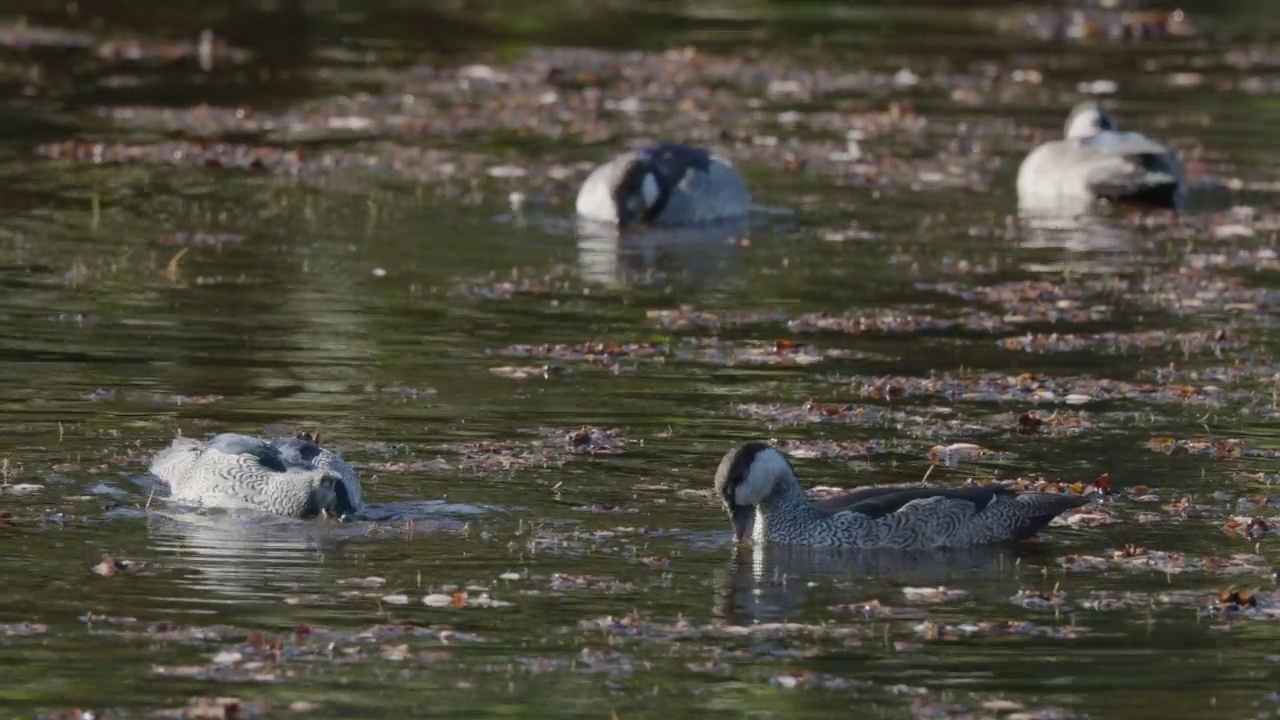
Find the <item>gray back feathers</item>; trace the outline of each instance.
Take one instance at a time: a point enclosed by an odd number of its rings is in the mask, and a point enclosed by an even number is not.
[[[150,469],[152,474],[170,486],[174,500],[210,507],[229,509],[248,509],[295,517],[308,517],[323,513],[341,516],[362,512],[364,505],[360,484],[352,468],[333,452],[319,446],[310,436],[270,441],[233,433],[215,435],[207,443],[180,437],[154,457]]]
[[[775,449],[763,443],[746,443],[728,452],[721,461],[715,480],[716,491],[731,516],[745,505],[755,505],[754,536],[757,542],[823,547],[872,548],[898,548],[963,547],[1032,537],[1056,516],[1089,500],[1085,497],[1045,493],[1022,493],[999,485],[956,488],[909,486],[863,488],[813,506],[806,501],[790,463]]]

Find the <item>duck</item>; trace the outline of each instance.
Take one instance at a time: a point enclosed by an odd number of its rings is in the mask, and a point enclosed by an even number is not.
[[[743,543],[749,533],[754,543],[834,548],[895,549],[907,550],[969,547],[1032,538],[1059,514],[1089,502],[1089,497],[1039,492],[1022,492],[1000,485],[965,487],[952,489],[926,486],[884,486],[863,488],[813,505],[806,500],[791,462],[779,450],[764,442],[747,442],[726,452],[715,474],[715,489],[734,525],[735,544]]]
[[[1184,204],[1187,191],[1183,168],[1174,154],[1163,144],[1141,133],[1120,131],[1114,117],[1095,101],[1083,101],[1072,109],[1065,124],[1064,138],[1039,145],[1026,156],[1019,167],[1016,183],[1020,205],[1039,207],[1071,206],[1101,201],[1142,206],[1178,209]]]
[[[334,452],[320,445],[319,434],[301,433],[294,437],[268,440],[236,433],[220,433],[205,441],[180,437],[154,456],[149,468],[151,474],[168,486],[173,500],[200,506],[233,510],[254,510],[277,515],[305,518],[320,515],[346,517],[361,513],[365,506],[360,483],[353,469]]]
[[[659,143],[629,150],[595,168],[584,181],[576,198],[576,212],[581,219],[609,224],[622,228],[638,225],[673,226],[696,224],[745,217],[751,207],[751,196],[743,179],[729,161],[705,150],[676,143]]]

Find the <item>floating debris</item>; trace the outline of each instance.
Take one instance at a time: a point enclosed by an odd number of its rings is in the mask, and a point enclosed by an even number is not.
[[[1190,590],[1151,593],[1136,591],[1127,591],[1118,593],[1103,591],[1091,591],[1088,596],[1077,601],[1077,605],[1082,609],[1096,611],[1151,610],[1160,607],[1180,607],[1184,608],[1199,607],[1203,601],[1204,596],[1203,592]]]
[[[147,563],[142,561],[120,560],[114,558],[109,554],[104,553],[101,558],[100,562],[92,568],[93,572],[105,577],[110,577],[121,572],[134,572],[142,569],[146,567]]]
[[[1049,706],[1029,708],[1020,702],[998,698],[985,699],[968,705],[952,701],[938,701],[925,697],[918,697],[913,700],[910,710],[913,720],[990,720],[997,717],[1006,720],[1077,720],[1085,716],[1060,707]]]
[[[970,593],[964,590],[940,586],[936,587],[905,587],[901,590],[908,601],[929,604],[938,604],[955,602],[969,597]]]
[[[1015,375],[993,372],[973,373],[936,373],[926,377],[897,376],[833,376],[831,382],[846,385],[861,398],[891,402],[919,397],[936,397],[954,402],[1062,404],[1077,406],[1119,400],[1174,404],[1218,404],[1226,395],[1221,387],[1210,385],[1190,385],[1185,382],[1202,378],[1179,378],[1159,376],[1157,380],[1160,384],[1132,382],[1084,376],[1056,376],[1027,373]]]
[[[105,108],[102,113],[120,126],[168,133],[183,132],[204,137],[258,134],[282,142],[355,136],[383,142],[377,155],[331,150],[313,168],[326,171],[363,166],[425,182],[453,177],[485,177],[565,195],[593,168],[591,163],[570,164],[518,156],[472,162],[440,154],[438,164],[451,172],[438,174],[408,145],[423,137],[444,140],[511,133],[586,144],[614,143],[634,135],[637,115],[642,113],[647,136],[680,137],[694,144],[716,144],[732,161],[838,177],[847,182],[879,187],[988,189],[995,164],[984,154],[970,151],[970,139],[1010,135],[1010,122],[969,118],[963,123],[930,122],[904,102],[888,101],[879,109],[856,111],[849,109],[783,113],[785,138],[778,137],[772,115],[754,109],[762,94],[773,102],[804,102],[834,93],[844,97],[860,88],[897,89],[909,80],[912,87],[990,86],[993,78],[977,69],[966,75],[942,72],[920,75],[865,70],[839,75],[777,57],[717,56],[691,48],[657,52],[618,52],[590,49],[535,48],[501,65],[432,66],[411,68],[388,79],[382,92],[320,99],[275,113],[245,108]],[[128,152],[111,153],[133,162],[165,162],[163,152],[137,145]],[[902,156],[890,149],[930,143],[935,152]],[[83,154],[62,152],[67,159],[88,160]],[[1007,92],[1018,93],[1024,85],[1007,83]]]
[[[609,340],[572,344],[512,345],[497,352],[501,355],[518,358],[546,358],[562,362],[579,362],[595,364],[615,365],[623,361],[665,363],[669,351],[668,347],[645,343],[621,343]]]
[[[928,453],[928,457],[931,464],[952,467],[956,466],[962,461],[983,459],[992,456],[993,452],[972,443],[955,443],[945,446],[938,445],[931,448]]]
[[[1280,534],[1280,524],[1274,517],[1270,523],[1264,518],[1255,516],[1251,517],[1233,516],[1227,518],[1222,530],[1230,537],[1242,538],[1252,542],[1257,542],[1270,535]]]
[[[1273,458],[1280,457],[1280,450],[1269,448],[1249,448],[1241,438],[1192,438],[1180,440],[1168,437],[1155,437],[1147,442],[1148,449],[1161,454],[1170,455],[1180,450],[1192,455],[1202,455],[1218,460],[1251,457]]]
[[[244,235],[236,233],[213,233],[201,231],[179,232],[167,234],[160,238],[159,243],[164,246],[185,247],[213,247],[232,244],[237,244],[243,241]]]
[[[376,392],[390,395],[394,395],[408,401],[419,400],[428,400],[436,398],[439,394],[435,388],[427,387],[408,387],[375,385],[365,389]]]
[[[461,456],[456,469],[482,473],[562,466],[576,455],[615,454],[625,452],[628,441],[620,429],[578,426],[567,428],[542,428],[537,431],[539,439],[528,441],[476,442],[445,445],[442,450]],[[450,471],[455,468],[446,461],[437,460],[426,462],[390,464],[398,472],[403,465],[405,471]]]
[[[506,442],[475,442],[447,446],[444,450],[461,455],[457,469],[480,473],[529,469],[543,467],[558,467],[568,461],[569,456],[562,451],[553,450],[539,445],[508,441]],[[444,472],[454,469],[446,464],[442,465],[433,462],[418,466],[422,470],[440,469]]]
[[[233,697],[207,697],[201,696],[189,699],[186,705],[178,708],[164,709],[154,712],[151,716],[165,720],[251,720],[268,716],[271,706],[264,700],[245,702]]]
[[[848,461],[865,459],[878,455],[894,452],[906,453],[910,452],[910,446],[896,441],[889,443],[878,440],[859,441],[780,439],[772,443],[787,455],[798,458],[816,458]]]
[[[862,680],[854,680],[806,670],[801,670],[774,675],[770,677],[769,684],[775,687],[787,689],[797,688],[842,691],[868,687],[872,683]]]
[[[646,311],[646,319],[664,329],[669,330],[709,329],[714,330],[747,325],[782,325],[788,321],[788,316],[783,312],[752,311],[713,311],[699,310],[690,305],[683,305],[675,309],[651,309]]]
[[[591,590],[612,593],[631,591],[635,588],[633,583],[620,581],[615,578],[603,576],[579,575],[572,575],[564,573],[553,573],[549,579],[550,589],[557,591]]]
[[[928,641],[952,641],[970,637],[996,638],[1041,637],[1063,640],[1075,639],[1087,633],[1088,629],[1079,625],[1050,626],[1036,624],[1028,621],[1007,620],[1003,621],[987,621],[964,623],[952,625],[929,621],[914,626],[914,633]]]
[[[1070,41],[1086,43],[1100,41],[1123,42],[1140,42],[1186,40],[1199,36],[1200,30],[1183,10],[1137,9],[1124,8],[1122,3],[1101,4],[1074,4],[1060,8],[1020,8],[996,11],[985,10],[977,13],[981,19],[995,26],[999,32],[1018,35],[1038,40],[1059,42]]]
[[[48,628],[47,624],[37,623],[9,623],[7,624],[0,624],[0,636],[7,637],[28,637],[47,634]]]
[[[883,604],[877,599],[855,603],[834,605],[827,608],[829,612],[839,614],[851,614],[860,615],[866,618],[886,618],[923,617],[923,613],[919,610],[907,608],[894,608]]]
[[[623,638],[645,639],[663,642],[678,639],[721,638],[747,638],[755,640],[773,640],[796,637],[808,640],[824,639],[847,639],[861,637],[865,631],[854,627],[830,625],[815,625],[799,623],[761,623],[747,626],[714,624],[696,625],[684,619],[668,623],[647,620],[638,615],[634,614],[620,617],[610,616],[578,621],[578,630],[589,632],[602,632],[608,635]]]
[[[533,378],[548,379],[552,377],[565,375],[566,370],[559,366],[543,364],[545,365],[517,366],[513,365],[494,367],[489,368],[489,372],[497,376],[520,381]]]
[[[1007,331],[1010,327],[1005,321],[995,316],[978,311],[966,309],[959,319],[940,318],[907,309],[877,309],[864,312],[850,312],[836,315],[820,312],[802,314],[788,321],[787,326],[792,332],[803,333],[829,332],[858,335],[894,335],[917,336],[929,333],[959,329],[988,334]]]
[[[551,430],[542,441],[544,446],[558,448],[574,452],[584,452],[590,454],[617,454],[625,451],[626,441],[618,428],[606,429],[585,426],[575,428],[559,428]]]
[[[1225,350],[1243,347],[1243,342],[1228,336],[1224,331],[1193,331],[1177,332],[1165,330],[1146,330],[1131,332],[1109,332],[1086,334],[1033,333],[1001,339],[997,344],[1003,350],[1038,354],[1043,353],[1088,351],[1114,353],[1125,353],[1144,350],[1175,350],[1186,355],[1205,352],[1218,354]]]
[[[1023,589],[1009,599],[1012,603],[1025,609],[1058,611],[1062,609],[1067,594],[1059,591],[1056,586],[1050,591],[1045,591],[1030,589]]]
[[[481,592],[473,595],[466,590],[457,590],[451,593],[433,593],[422,597],[422,604],[431,607],[441,608],[446,607],[458,609],[470,607],[483,608],[490,608],[513,607],[513,603],[496,599],[487,592]]]
[[[376,472],[399,474],[430,472],[447,472],[456,469],[448,461],[441,458],[437,458],[429,460],[399,461],[389,461],[373,465],[372,469]]]
[[[735,405],[734,409],[740,416],[769,422],[775,426],[789,426],[811,424],[834,424],[864,427],[892,427],[911,438],[967,437],[974,438],[992,436],[1020,430],[1018,416],[1008,413],[968,419],[953,417],[952,408],[938,407],[917,407],[909,409],[886,408],[877,405],[844,403],[831,403],[811,400],[800,404],[778,403],[746,403]],[[1072,437],[1097,428],[1099,422],[1087,413],[1057,411],[1044,417],[1036,427],[1038,432],[1055,437]],[[929,450],[929,457],[934,464],[953,465],[957,460],[978,458],[1001,459],[1009,457],[1007,453],[988,452],[971,443],[958,443],[950,446],[935,446]]]
[[[1266,559],[1261,555],[1238,553],[1223,557],[1211,555],[1198,556],[1172,551],[1154,551],[1132,545],[1120,549],[1110,550],[1104,556],[1069,555],[1059,559],[1057,564],[1071,571],[1087,571],[1119,569],[1158,572],[1170,575],[1195,572],[1229,575],[1262,573],[1266,567]]]

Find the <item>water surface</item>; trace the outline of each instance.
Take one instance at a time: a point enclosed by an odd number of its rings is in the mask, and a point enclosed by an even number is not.
[[[191,60],[133,63],[96,59],[73,41],[4,49],[3,222],[0,226],[0,456],[6,459],[0,558],[0,659],[10,671],[0,698],[14,717],[75,707],[134,717],[208,696],[271,702],[272,716],[773,717],[962,717],[1059,708],[1042,716],[1232,718],[1270,713],[1276,677],[1270,546],[1224,532],[1230,515],[1272,517],[1272,509],[1239,506],[1269,496],[1275,449],[1273,171],[1280,152],[1275,136],[1273,20],[1253,2],[1187,4],[1197,37],[1131,42],[1043,41],[996,31],[990,18],[1016,9],[998,3],[775,6],[746,2],[705,7],[614,3],[605,11],[482,10],[300,7],[220,13],[190,3],[139,16],[123,4],[82,4],[80,14],[14,3],[8,12],[101,37],[192,39],[207,25],[255,56],[204,72]],[[148,126],[105,110],[216,105],[300,118],[342,92],[383,97],[469,62],[517,73],[536,49],[570,45],[655,52],[695,46],[707,57],[739,59],[749,79],[700,96],[697,75],[648,108],[621,138],[553,134],[546,126],[376,135],[224,129],[213,138],[368,164],[251,172],[184,162],[77,163],[36,152],[47,142],[157,143],[212,137],[185,117]],[[730,548],[730,525],[708,492],[716,463],[733,443],[759,438],[781,441],[809,486],[1043,476],[1087,484],[1109,472],[1108,524],[1055,525],[1036,546],[914,556]],[[1176,146],[1203,191],[1183,220],[1116,213],[1061,229],[1018,220],[1012,179],[1025,149],[1056,132],[1082,81],[1115,80],[1122,121]],[[279,521],[179,511],[149,497],[145,461],[174,436],[230,431],[270,435],[316,428],[359,469],[378,520],[346,523]],[[701,237],[582,236],[570,218],[573,182],[555,180],[548,167],[598,160],[655,127],[686,129],[685,141],[720,139],[737,154],[760,207],[750,226]],[[889,109],[928,124],[862,140],[877,172],[841,170],[820,143],[843,148],[847,128]],[[801,68],[894,76],[796,98],[772,79],[822,86]],[[815,312],[860,314],[863,332],[805,332]],[[976,442],[992,454],[931,467],[932,447]],[[701,123],[669,123],[683,91],[713,110]],[[104,578],[91,571],[104,553],[147,566]],[[1127,570],[1125,546],[1184,555]],[[1262,609],[1224,610],[1218,596],[1234,585]],[[431,180],[445,161],[464,163],[477,155],[475,175]],[[404,147],[446,153],[409,173]],[[584,426],[615,432],[581,445],[565,440]],[[1046,425],[1023,435],[1019,418],[1033,409]],[[1038,84],[1010,80],[1017,68],[1041,70]],[[522,178],[483,171],[510,164],[528,170]],[[1011,600],[1023,589],[1045,594],[1045,603]],[[1227,61],[1232,50],[1254,52],[1252,65]],[[778,116],[835,117],[829,127]],[[585,342],[606,360],[583,360]]]

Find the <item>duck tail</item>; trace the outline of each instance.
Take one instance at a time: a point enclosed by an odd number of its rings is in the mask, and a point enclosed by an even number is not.
[[[190,438],[178,437],[166,448],[157,453],[152,460],[149,467],[149,472],[162,482],[170,486],[183,477],[195,463],[203,449],[205,444],[200,441]]]
[[[1021,493],[1014,499],[1020,507],[1019,517],[1021,521],[1014,530],[1013,537],[1017,540],[1029,539],[1036,535],[1061,513],[1085,504],[1091,500],[1090,495],[1071,495],[1052,493]]]

